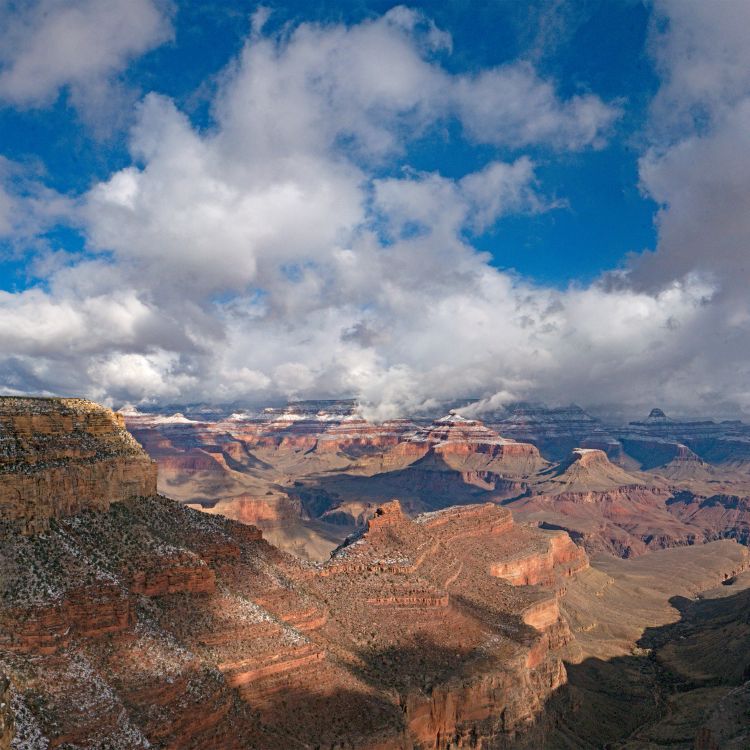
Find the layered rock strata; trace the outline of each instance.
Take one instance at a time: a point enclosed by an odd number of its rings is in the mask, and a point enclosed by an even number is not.
[[[562,407],[548,407],[544,404],[523,402],[509,405],[504,414],[487,414],[485,418],[490,426],[511,439],[535,445],[548,460],[561,460],[574,448],[585,444],[588,439],[596,438],[600,442],[605,441],[609,442],[610,436],[600,423],[576,404]]]
[[[353,414],[353,404],[314,402],[253,414],[238,413],[214,422],[183,416],[128,415],[128,422],[160,467],[160,491],[194,507],[261,526],[269,539],[289,551],[321,561],[348,535],[364,523],[378,505],[396,496],[410,515],[458,504],[507,503],[526,520],[566,530],[590,551],[632,556],[663,547],[693,544],[724,537],[747,541],[747,499],[750,495],[750,475],[741,459],[717,467],[705,459],[708,442],[750,440],[750,433],[741,423],[679,422],[656,410],[648,419],[619,431],[603,426],[576,406],[553,410],[531,405],[517,405],[493,422],[512,435],[554,447],[553,454],[579,436],[583,442],[556,465],[548,465],[534,445],[507,438],[476,419],[468,419],[455,412],[432,422],[416,424],[399,420],[373,425]]]
[[[131,492],[127,477],[121,487],[111,479],[90,487],[91,498],[73,515],[71,503],[39,525],[4,520],[0,527],[0,672],[13,679],[15,721],[40,747],[228,749],[335,746],[392,750],[420,748],[504,747],[537,726],[545,702],[567,679],[560,654],[571,637],[559,610],[558,595],[568,577],[588,564],[584,553],[559,534],[516,525],[508,511],[493,504],[454,508],[409,519],[396,501],[380,506],[361,532],[323,564],[306,563],[269,545],[256,528],[190,509],[158,496]],[[109,448],[123,437],[106,410],[99,412],[101,431],[84,415],[48,442],[49,425],[70,416],[68,402],[49,403],[37,435],[32,421],[23,443],[38,465],[45,468],[61,440],[67,451],[57,468],[75,472],[85,447],[100,440]],[[151,466],[137,451],[129,456]]]
[[[590,553],[605,552],[622,557],[633,557],[649,550],[696,543],[704,540],[700,528],[685,522],[669,511],[668,503],[673,494],[663,479],[629,471],[611,463],[602,449],[574,449],[565,462],[539,475],[526,496],[512,502],[508,505],[521,519],[538,523],[548,528],[564,529]]]
[[[431,453],[441,456],[449,466],[458,470],[492,472],[501,477],[523,477],[533,474],[546,464],[535,446],[506,439],[479,421],[465,418],[453,412],[429,424],[405,435],[399,444],[383,458],[383,468],[395,468],[407,465]]]
[[[109,505],[132,497],[153,495],[156,490],[156,466],[126,430],[123,417],[93,403],[79,399],[44,399],[0,397],[0,521],[11,521],[28,533],[45,530],[51,519],[73,514],[88,508],[107,509]]]
[[[559,543],[559,535],[515,526],[508,512],[493,505],[457,509],[409,521],[396,502],[379,510],[364,533],[322,566],[305,565],[268,545],[249,527],[187,509],[157,497],[119,502],[106,511],[88,511],[56,522],[46,533],[25,537],[10,531],[2,541],[10,551],[12,585],[2,591],[0,665],[15,677],[23,704],[53,746],[146,747],[146,742],[172,748],[285,748],[303,742],[385,748],[474,747],[478,738],[501,745],[534,723],[547,697],[566,680],[558,650],[570,639],[557,604],[556,581],[586,564],[580,549],[572,558]],[[547,582],[549,589],[524,585],[532,579]]]

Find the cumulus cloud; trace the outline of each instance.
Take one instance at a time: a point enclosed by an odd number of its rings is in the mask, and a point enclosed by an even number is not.
[[[38,106],[47,104],[56,98],[61,88],[68,87],[74,100],[83,108],[106,107],[111,96],[113,79],[133,59],[168,39],[171,35],[166,3],[150,0],[25,0],[19,2],[5,0],[0,3],[0,99],[10,104],[24,106]]]
[[[651,51],[662,79],[662,84],[652,104],[654,115],[651,125],[664,137],[678,126],[688,133],[730,110],[740,100],[747,96],[750,79],[750,48],[747,43],[747,28],[750,21],[750,6],[743,0],[723,0],[719,3],[685,2],[681,0],[659,0],[655,3],[650,42]]]
[[[619,108],[612,104],[606,104],[594,94],[577,95],[564,102],[559,100],[551,84],[539,78],[531,66],[524,62],[481,72],[477,75],[463,77],[456,82],[456,101],[464,126],[477,141],[499,145],[525,146],[543,141],[562,149],[579,149],[587,145],[602,146],[605,141],[603,135],[620,114]]]
[[[104,179],[81,198],[77,216],[88,237],[90,258],[50,270],[45,288],[0,294],[0,373],[10,388],[87,393],[103,401],[261,400],[282,397],[357,396],[369,416],[384,418],[431,407],[464,395],[484,397],[489,406],[526,396],[641,403],[641,399],[685,404],[698,398],[714,404],[722,387],[738,407],[750,408],[750,395],[735,384],[743,365],[737,357],[733,374],[715,380],[712,361],[722,344],[703,344],[713,324],[729,334],[747,328],[739,295],[728,297],[728,279],[694,235],[700,221],[722,219],[709,201],[692,226],[681,222],[712,189],[723,197],[731,182],[706,167],[740,137],[743,111],[738,103],[724,111],[708,135],[695,131],[657,135],[642,162],[642,184],[660,203],[660,246],[655,256],[616,279],[562,290],[540,286],[494,267],[481,248],[483,233],[506,215],[557,210],[561,204],[546,195],[528,146],[550,153],[600,147],[621,109],[587,92],[564,98],[526,62],[470,73],[449,72],[443,61],[451,49],[450,37],[419,12],[399,7],[380,17],[351,26],[303,24],[272,36],[264,33],[265,14],[256,14],[247,44],[225,73],[214,106],[215,126],[200,133],[169,99],[151,93],[140,103],[130,142],[132,164]],[[456,123],[470,142],[504,148],[471,174],[452,179],[440,173],[398,169],[411,140]],[[669,73],[685,53],[660,61],[670,97],[678,96],[677,78]],[[735,165],[737,191],[745,187],[744,167]],[[738,218],[736,249],[747,228]],[[644,271],[648,263],[664,265],[663,272]],[[705,185],[696,180],[695,169],[703,169]]]
[[[447,118],[457,117],[470,137],[481,143],[515,146],[544,143],[549,146],[576,149],[600,143],[620,113],[619,107],[589,94],[562,100],[550,83],[540,78],[526,62],[488,69],[477,74],[450,74],[440,63],[440,55],[450,50],[450,37],[418,12],[398,6],[379,18],[350,27],[301,24],[287,37],[252,38],[243,51],[238,74],[218,105],[226,139],[253,154],[288,157],[333,145],[348,146],[358,154],[374,159],[403,149],[406,139]]]
[[[46,230],[60,222],[75,222],[76,201],[46,186],[40,175],[30,168],[0,156],[0,260],[21,256],[32,251],[40,252],[48,249],[41,237]]]

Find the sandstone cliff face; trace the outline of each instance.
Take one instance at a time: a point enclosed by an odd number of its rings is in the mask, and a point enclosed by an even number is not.
[[[406,434],[395,448],[384,456],[384,468],[390,468],[411,463],[432,452],[442,457],[448,465],[458,470],[492,471],[500,476],[516,478],[532,475],[547,463],[542,459],[537,448],[529,443],[521,443],[503,438],[480,421],[467,419],[455,413],[451,413],[427,426]]]
[[[493,573],[493,566],[507,564],[510,571],[514,568],[510,558],[528,551],[529,557],[549,555],[557,535],[515,525],[509,512],[492,504],[456,507],[424,514],[409,522],[396,501],[383,505],[369,521],[364,533],[336,552],[323,572],[331,587],[343,592],[364,591],[370,604],[381,608],[384,622],[394,617],[387,609],[405,609],[418,624],[425,640],[421,657],[408,650],[399,658],[420,658],[403,673],[386,672],[389,681],[400,685],[409,741],[419,748],[501,747],[534,722],[548,693],[565,681],[564,668],[554,655],[570,638],[565,623],[561,620],[553,583],[570,572],[561,559],[548,572],[546,592],[521,585],[511,588]],[[510,612],[535,636],[527,642],[528,648],[517,651],[501,638],[496,644],[516,685],[505,676],[485,672],[471,647],[478,622],[465,617],[482,601],[482,622],[503,622]],[[431,655],[444,655],[450,662],[453,649],[459,656],[447,686],[435,685],[428,694],[413,689],[420,684],[420,662],[430,665]],[[583,567],[588,563],[584,553],[576,547],[575,557]],[[400,740],[382,747],[411,747],[408,741]]]
[[[132,494],[125,478],[122,487],[103,481],[74,516],[55,509],[37,534],[34,525],[7,518],[0,526],[0,669],[12,678],[24,729],[51,746],[107,747],[116,750],[152,747],[222,750],[261,747],[271,750],[303,745],[383,748],[393,750],[503,746],[535,723],[546,700],[566,679],[560,652],[571,637],[556,602],[561,581],[586,560],[578,548],[572,556],[557,534],[515,525],[509,512],[493,504],[448,509],[409,520],[396,501],[378,508],[364,531],[321,566],[300,561],[269,545],[255,528],[183,507],[162,497]],[[75,411],[74,422],[51,430],[71,408],[62,402],[59,415],[48,414],[25,430],[12,423],[37,468],[46,471],[55,450],[60,472],[77,465],[92,434],[106,445],[113,461],[122,458],[112,446],[124,440],[105,410],[98,423]],[[42,451],[51,429],[50,453]],[[104,459],[95,450],[86,460]],[[97,503],[98,492],[113,496]]]
[[[691,544],[703,540],[700,530],[682,521],[669,511],[667,504],[672,494],[664,479],[634,472],[628,472],[610,462],[605,452],[600,449],[578,449],[573,451],[565,462],[538,475],[526,496],[514,500],[509,506],[521,520],[537,522],[545,527],[565,530],[591,554],[603,552],[622,557],[632,557],[654,549]]]
[[[540,583],[553,584],[556,576],[568,577],[588,567],[588,559],[583,549],[575,544],[566,532],[554,532],[549,536],[545,549],[534,552],[530,550],[519,554],[515,557],[492,566],[491,574],[502,578],[515,585],[532,585]]]
[[[37,532],[46,528],[50,519],[73,514],[88,508],[108,509],[110,503],[136,496],[150,496],[156,491],[156,467],[125,429],[123,418],[107,409],[81,399],[42,399],[3,397],[0,401],[0,521],[13,521],[26,532]]]
[[[362,419],[350,417],[339,424],[335,424],[326,428],[319,437],[315,446],[315,450],[322,453],[342,452],[352,457],[367,456],[385,451],[397,445],[403,438],[407,434],[414,430],[417,426],[407,420],[395,420],[387,421],[381,424],[371,424]]]
[[[508,419],[496,423],[517,437],[534,433],[538,442],[548,439],[560,446],[583,434],[584,447],[575,449],[557,465],[549,466],[534,445],[505,438],[482,422],[452,413],[427,425],[396,421],[372,425],[353,415],[351,403],[327,412],[324,404],[311,404],[249,417],[238,415],[216,422],[192,421],[183,417],[128,417],[144,444],[160,464],[160,489],[175,499],[261,527],[270,540],[288,550],[321,561],[382,502],[397,496],[409,515],[452,505],[505,501],[524,520],[567,531],[590,552],[630,557],[665,547],[688,545],[727,536],[748,541],[747,497],[750,493],[750,480],[742,467],[722,468],[708,464],[676,437],[683,433],[689,441],[725,439],[747,440],[742,424],[677,423],[656,412],[644,425],[613,434],[576,407],[556,410],[525,406],[514,409]],[[623,455],[621,443],[640,460]],[[635,470],[639,464],[652,468],[647,472]]]

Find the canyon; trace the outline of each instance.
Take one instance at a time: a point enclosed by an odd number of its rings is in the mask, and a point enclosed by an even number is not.
[[[747,739],[750,564],[742,493],[707,497],[671,484],[670,479],[599,448],[574,448],[563,461],[545,457],[537,446],[500,435],[494,427],[455,413],[420,423],[403,421],[369,425],[341,404],[321,415],[278,410],[262,415],[123,415],[79,399],[0,398],[0,749],[256,748],[339,747],[391,749],[630,747],[629,736],[651,747],[741,748]],[[287,547],[281,550],[252,520],[267,525]],[[124,419],[145,449],[126,431]]]
[[[349,401],[304,402],[252,412],[207,415],[202,409],[190,416],[126,413],[127,426],[159,465],[159,490],[165,495],[209,513],[219,513],[262,528],[268,539],[291,553],[322,561],[350,534],[361,528],[378,504],[398,496],[407,514],[413,515],[455,505],[490,502],[503,504],[526,522],[567,531],[591,553],[604,551],[628,558],[650,550],[727,538],[746,542],[750,533],[750,477],[742,458],[744,441],[750,439],[750,429],[738,422],[682,421],[669,419],[657,408],[647,419],[622,426],[605,425],[575,405],[551,409],[533,404],[510,405],[504,414],[488,413],[483,420],[454,411],[442,417],[367,423]]]
[[[587,556],[563,533],[516,525],[509,511],[491,503],[456,507],[409,518],[396,500],[378,506],[359,533],[336,550],[325,564],[312,564],[271,546],[256,527],[189,508],[155,494],[152,485],[131,482],[133,474],[153,478],[153,464],[122,429],[119,416],[86,402],[17,400],[3,404],[7,439],[24,446],[23,458],[7,465],[7,475],[15,484],[32,465],[45,472],[54,461],[69,462],[74,476],[89,468],[87,494],[74,504],[65,493],[40,496],[48,484],[35,484],[24,508],[38,501],[45,517],[30,511],[34,524],[24,521],[15,504],[1,522],[0,666],[12,716],[3,717],[3,738],[12,737],[10,747],[121,748],[153,747],[194,748],[286,747],[309,744],[388,748],[470,746],[480,742],[507,744],[533,726],[545,702],[566,680],[560,651],[571,638],[557,603],[560,583],[588,566]],[[99,461],[115,462],[106,476],[96,473]],[[92,435],[103,444],[83,455]]]

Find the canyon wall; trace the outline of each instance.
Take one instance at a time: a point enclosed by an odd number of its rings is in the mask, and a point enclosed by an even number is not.
[[[559,584],[571,571],[569,556],[557,553],[559,535],[516,526],[508,512],[494,505],[454,508],[410,521],[395,501],[378,509],[363,533],[336,552],[328,564],[314,566],[279,552],[251,527],[181,507],[164,498],[131,498],[99,510],[61,518],[41,535],[23,535],[6,526],[1,539],[5,553],[0,610],[0,668],[14,677],[24,712],[51,743],[129,749],[157,745],[172,748],[287,748],[302,743],[395,749],[503,746],[535,725],[546,701],[567,679],[560,653],[571,638],[556,601]],[[524,585],[508,556],[527,560],[536,549],[547,587]],[[492,566],[505,564],[515,585],[492,574]],[[586,557],[579,551],[575,563],[583,566]]]
[[[125,429],[124,418],[103,407],[81,399],[44,399],[0,397],[0,521],[10,521],[29,533],[45,530],[50,519],[73,514],[88,508],[107,509],[110,503],[137,496],[149,496],[156,492],[156,466]]]
[[[411,517],[397,500],[358,504],[363,525],[320,564],[294,557],[269,544],[258,529],[214,513],[200,512],[155,494],[153,467],[113,413],[84,401],[6,399],[2,401],[2,480],[15,488],[14,503],[4,502],[0,536],[0,738],[0,750],[10,748],[9,725],[47,745],[133,750],[160,747],[176,750],[277,750],[305,746],[406,750],[540,747],[561,719],[556,697],[569,695],[566,659],[588,639],[603,637],[631,619],[644,591],[654,589],[649,559],[616,560],[612,575],[591,567],[586,553],[563,531],[538,528],[534,512],[557,513],[594,539],[609,538],[617,528],[645,546],[674,540],[645,539],[664,519],[647,511],[670,495],[646,490],[600,451],[581,451],[557,469],[543,464],[536,482],[546,493],[535,496],[529,484],[523,498],[503,508],[499,500],[442,507]],[[204,454],[230,478],[248,466],[280,483],[282,472],[342,457],[333,443],[370,461],[363,424],[353,420],[326,443],[286,454],[275,445],[262,448],[278,465],[262,462],[235,433],[251,434],[250,425],[230,434],[175,417],[167,433],[179,429],[186,461]],[[502,475],[485,466],[517,445],[453,415],[433,426],[435,440],[415,466],[399,471],[405,488],[417,476],[447,488],[441,503],[465,484],[464,474],[491,487]],[[669,611],[670,592],[684,593],[696,570],[731,581],[743,570],[747,549],[728,541],[715,543],[731,564],[717,564],[709,546],[669,551],[676,563],[661,578],[658,607]],[[51,484],[25,481],[60,471],[62,498]],[[718,505],[722,518],[745,507],[725,497]],[[10,715],[5,674],[12,680],[15,720]],[[529,511],[529,524],[519,523],[507,507]],[[573,719],[597,713],[578,704]],[[121,471],[104,472],[107,462],[120,462]],[[190,436],[200,435],[201,448],[189,444]],[[693,501],[686,497],[684,513],[693,513]],[[362,472],[349,480],[374,480]],[[706,725],[707,742],[717,733]]]
[[[410,519],[396,500],[377,507],[364,528],[321,565],[287,555],[268,543],[254,527],[187,508],[155,494],[153,466],[110,411],[76,400],[5,399],[1,405],[4,442],[3,485],[6,489],[0,535],[0,673],[12,678],[18,706],[16,722],[52,747],[64,745],[131,750],[150,746],[220,750],[260,747],[279,750],[302,744],[395,750],[506,745],[535,725],[546,701],[567,679],[561,655],[571,635],[559,612],[558,595],[565,579],[588,564],[584,553],[557,533],[516,525],[509,511],[491,503],[450,508]],[[10,726],[6,685],[3,681],[0,718]]]

